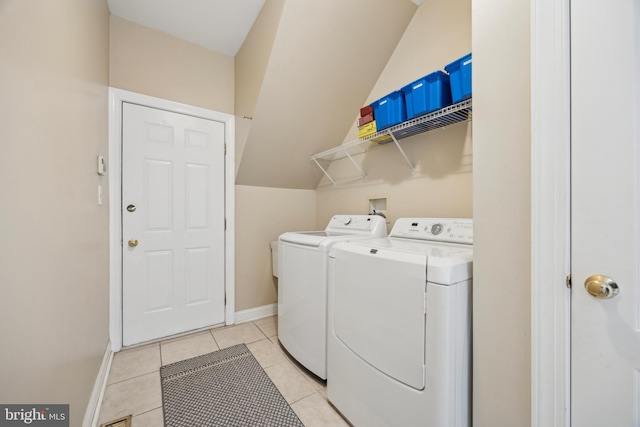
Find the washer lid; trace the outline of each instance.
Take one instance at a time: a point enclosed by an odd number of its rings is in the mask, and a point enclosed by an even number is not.
[[[375,215],[335,215],[330,220],[325,230],[321,231],[311,231],[289,232],[283,233],[279,238],[280,241],[313,247],[318,247],[324,244],[329,244],[341,240],[349,240],[348,237],[382,237],[386,236],[386,223],[383,217]]]
[[[280,241],[284,242],[313,247],[319,247],[322,243],[328,239],[331,239],[335,241],[355,236],[348,233],[339,233],[323,231],[310,231],[308,232],[291,232],[283,233],[279,238]]]

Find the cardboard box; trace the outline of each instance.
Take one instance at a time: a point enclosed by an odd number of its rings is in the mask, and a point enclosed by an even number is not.
[[[373,113],[371,113],[359,118],[358,121],[358,127],[362,127],[364,125],[373,121],[374,120],[373,115]]]
[[[360,117],[364,117],[368,115],[369,114],[373,114],[373,107],[370,105],[363,107],[360,110]]]
[[[374,121],[368,123],[358,128],[358,138],[363,138],[369,135],[371,135],[377,132],[376,123],[375,119]]]

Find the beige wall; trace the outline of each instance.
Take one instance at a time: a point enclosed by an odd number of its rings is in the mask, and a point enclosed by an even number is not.
[[[71,410],[71,425],[80,426],[108,341],[108,203],[97,205],[98,184],[108,194],[107,179],[96,174],[96,156],[107,154],[107,105],[109,30],[109,14],[106,1],[65,0],[5,0],[0,3],[0,82],[2,125],[0,129],[0,196],[2,200],[0,262],[0,403],[69,403]]]
[[[285,0],[268,0],[264,5],[242,46],[235,57],[235,103],[237,120],[236,125],[236,174],[241,161],[245,145],[252,123],[251,119],[253,115],[269,60]]]
[[[209,50],[205,48],[112,15],[110,21],[110,86],[135,92],[231,114],[234,112],[234,61],[232,57]]]
[[[71,426],[80,424],[108,339],[108,204],[97,206],[97,185],[107,194],[107,178],[95,175],[95,156],[107,154],[107,85],[228,113],[234,113],[234,59],[132,23],[109,15],[105,1],[4,0],[0,5],[0,82],[3,122],[0,133],[1,196],[5,202],[0,229],[3,243],[0,255],[0,336],[3,342],[0,358],[0,403],[71,403]],[[530,418],[529,206],[529,4],[499,0],[473,0],[474,121],[408,139],[402,143],[418,171],[413,176],[393,145],[377,146],[358,158],[369,175],[369,180],[354,179],[358,172],[345,159],[334,163],[330,171],[347,182],[334,187],[322,181],[317,191],[237,186],[236,307],[238,311],[276,302],[275,283],[271,276],[269,242],[285,231],[323,227],[335,212],[365,213],[368,197],[388,197],[391,221],[400,216],[472,216],[475,220],[474,333],[474,426],[528,426]],[[430,0],[420,7],[368,99],[368,103],[472,50],[470,0]],[[355,139],[355,126],[346,139]]]
[[[285,1],[269,59],[260,89],[236,178],[237,184],[285,188],[316,189],[319,179],[314,166],[309,160],[310,155],[339,144],[352,124],[353,115],[362,105],[417,10],[416,5],[408,0],[324,0],[320,1]]]
[[[269,62],[273,44],[277,31],[285,0],[270,0],[264,4],[262,9],[243,44],[235,57],[235,73],[236,83],[235,88],[236,110],[239,115],[252,116],[259,96],[262,83]]]
[[[300,190],[245,186],[237,185],[236,191],[236,311],[277,303],[277,279],[272,276],[270,242],[276,240],[281,233],[288,231],[315,230],[315,190]]]
[[[239,311],[277,303],[277,280],[272,274],[270,241],[277,240],[279,234],[290,230],[313,229],[315,224],[315,192],[308,190],[295,190],[252,186],[236,185],[236,298],[235,309]],[[252,117],[258,99],[276,35],[285,0],[270,0],[266,2],[248,36],[235,58],[236,156],[236,173],[240,165],[246,141],[253,121],[245,116]]]
[[[411,174],[410,168],[393,143],[383,145],[371,144],[366,153],[353,157],[367,174],[365,181],[348,158],[333,162],[328,171],[337,182],[335,187],[324,177],[317,189],[318,227],[323,227],[334,213],[368,213],[368,198],[387,197],[389,226],[399,217],[414,216],[469,217],[473,215],[472,207],[472,145],[471,124],[462,123],[402,140],[401,145],[416,168],[416,174]],[[435,70],[443,70],[445,65],[471,51],[471,0],[430,0],[418,8],[412,20],[368,98],[367,104]],[[355,122],[344,142],[358,138]]]
[[[414,176],[393,144],[371,147],[367,154],[354,156],[369,176],[364,181],[348,159],[333,162],[328,170],[339,183],[334,187],[324,178],[317,189],[317,226],[323,226],[335,212],[365,213],[369,197],[388,197],[389,223],[402,216],[474,216],[474,311],[473,422],[476,427],[530,426],[531,409],[530,404],[530,159],[529,4],[502,0],[473,0],[473,11],[469,0],[444,1],[430,0],[420,7],[368,100],[370,102],[431,70],[441,68],[451,60],[474,50],[473,123],[452,126],[401,141],[409,157],[418,167]],[[356,139],[355,125],[344,141]]]
[[[530,79],[529,75],[530,35],[530,2],[515,2],[508,0],[473,0],[473,8],[474,172],[474,349],[473,423],[475,427],[498,427],[529,426],[531,421],[530,303]]]
[[[111,36],[110,85],[119,88],[227,113],[234,113],[234,59],[112,15],[110,30]],[[283,232],[294,228],[313,229],[315,224],[315,192],[247,186],[236,186],[236,296],[235,311],[276,303],[276,287],[271,273],[270,242]],[[180,62],[178,68],[165,67],[171,61]],[[273,26],[278,24],[276,18],[270,20]]]

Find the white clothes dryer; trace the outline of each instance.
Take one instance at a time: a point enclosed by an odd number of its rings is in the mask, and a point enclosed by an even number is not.
[[[388,238],[362,240],[336,245],[330,250],[329,267],[329,311],[327,391],[329,400],[355,427],[400,426],[468,427],[470,423],[471,303],[472,271],[472,219],[402,218],[397,220]]]
[[[288,232],[279,236],[278,248],[278,340],[294,358],[309,370],[322,379],[327,379],[326,368],[327,310],[328,252],[331,246],[338,242],[344,242],[362,238],[382,237],[387,235],[386,220],[379,215],[335,215],[330,220],[324,231]]]

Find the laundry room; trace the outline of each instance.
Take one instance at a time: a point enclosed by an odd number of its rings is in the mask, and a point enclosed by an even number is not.
[[[473,214],[472,203],[473,158],[472,145],[472,126],[470,120],[425,132],[399,141],[402,152],[390,138],[380,142],[371,142],[349,151],[359,168],[344,156],[326,166],[322,161],[332,158],[318,159],[326,169],[329,176],[322,175],[317,190],[318,227],[325,223],[333,214],[341,212],[370,213],[380,204],[390,226],[399,217],[415,216],[471,218]],[[456,1],[430,1],[419,7],[364,103],[368,105],[408,84],[436,71],[444,71],[446,66],[471,52],[471,5],[468,0]],[[334,145],[348,143],[358,138],[355,121],[345,138]]]
[[[17,245],[11,256],[3,257],[3,327],[30,312],[41,313],[27,322],[24,329],[33,337],[40,332],[57,337],[61,328],[69,328],[58,347],[51,342],[50,361],[28,373],[38,348],[16,331],[4,331],[1,337],[12,345],[0,358],[21,375],[3,369],[0,384],[32,383],[54,369],[70,373],[81,358],[83,372],[63,392],[78,426],[110,341],[109,222],[110,167],[108,132],[109,87],[233,115],[235,139],[234,215],[227,224],[235,233],[234,307],[237,322],[275,314],[278,305],[277,280],[272,274],[271,242],[284,232],[323,229],[334,215],[382,215],[388,232],[399,217],[473,218],[474,260],[473,317],[473,419],[475,425],[528,425],[531,416],[530,341],[530,183],[529,4],[491,0],[377,0],[348,6],[337,0],[329,6],[294,0],[266,0],[242,47],[234,54],[220,53],[115,15],[105,4],[89,6],[78,0],[66,0],[30,11],[11,0],[0,5],[0,66],[2,85],[15,108],[9,114],[14,125],[0,130],[3,139],[34,141],[1,149],[8,183],[13,172],[18,178],[7,192],[14,208],[7,212],[6,241]],[[358,139],[358,109],[472,52],[474,56],[473,112],[464,121],[400,140],[362,143],[348,154],[312,159],[315,155]],[[46,261],[47,276],[27,267],[28,261],[7,262],[30,250],[23,237],[33,232],[64,244],[37,249],[33,255]],[[53,381],[34,395],[26,384],[12,392],[0,386],[0,403],[35,398],[46,402],[58,389]],[[42,133],[29,134],[29,107],[37,99]],[[81,124],[70,141],[63,127],[73,123],[58,107],[61,99]],[[51,220],[43,224],[40,197],[49,205],[68,203],[51,214]],[[106,157],[107,177],[95,175],[95,157]],[[46,294],[51,307],[41,301],[36,311],[26,303],[40,292]],[[79,182],[85,183],[71,201],[67,190]],[[106,199],[98,206],[95,191],[97,186]],[[77,272],[78,284],[61,270]],[[47,153],[32,164],[34,152]],[[56,55],[71,59],[59,65]],[[7,40],[24,41],[18,48]],[[332,19],[345,25],[331,28]],[[86,248],[97,247],[90,258]],[[61,166],[84,165],[78,170]],[[5,282],[18,284],[5,290]]]
[[[331,111],[332,126],[326,130],[313,124],[302,127],[301,133],[311,128],[320,133],[283,138],[281,127],[270,128],[253,120],[238,119],[238,129],[251,128],[244,148],[243,134],[238,137],[240,166],[237,176],[237,202],[240,207],[246,198],[247,205],[263,205],[268,203],[268,191],[278,200],[285,194],[303,199],[286,205],[288,209],[316,205],[304,220],[300,214],[279,211],[280,203],[272,203],[259,220],[250,215],[245,221],[247,228],[237,232],[251,236],[252,246],[245,249],[263,269],[241,271],[242,283],[264,283],[269,280],[269,254],[252,245],[256,235],[267,241],[276,240],[280,232],[323,229],[334,214],[369,214],[375,210],[385,216],[389,231],[394,220],[402,216],[472,217],[473,179],[472,124],[468,121],[401,140],[402,154],[393,142],[380,143],[368,142],[349,151],[356,166],[345,155],[318,159],[319,166],[310,157],[358,139],[358,117],[360,108],[434,71],[444,71],[445,66],[471,52],[471,5],[468,0],[451,2],[428,2],[419,7],[414,14],[407,13],[400,20],[400,7],[395,12],[399,17],[392,22],[386,19],[371,26],[377,28],[386,24],[383,41],[395,36],[395,42],[382,47],[365,37],[365,42],[387,51],[363,70],[361,65],[351,64],[362,61],[360,55],[353,55],[350,49],[341,53],[349,60],[338,67],[355,68],[361,73],[371,73],[342,81],[340,69],[308,95],[314,104],[324,102],[326,109],[344,110],[331,96],[342,94],[339,103],[354,106],[340,115]],[[251,42],[254,34],[250,33],[236,60],[236,92],[236,111],[247,111],[246,116],[254,116],[254,110],[271,115],[269,123],[289,120],[277,116],[261,103],[264,93],[252,105],[244,85],[239,82],[244,50]],[[303,58],[286,60],[302,70],[303,80],[300,84],[306,83],[307,69],[317,67]],[[346,41],[338,40],[327,46],[321,46],[317,55],[339,55],[331,52]],[[243,212],[251,212],[251,208],[238,209],[238,221],[242,221]],[[348,91],[338,85],[356,85],[360,87]],[[360,80],[369,79],[369,86],[361,88]],[[274,152],[270,144],[282,146],[282,151]],[[250,199],[262,194],[260,203],[253,203]],[[279,80],[283,85],[290,81],[283,77]],[[323,60],[331,62],[334,56],[329,56]],[[277,86],[271,91],[280,91],[282,86]],[[379,72],[371,72],[374,64]],[[269,38],[260,34],[260,41]],[[268,303],[254,300],[259,305]],[[256,65],[252,57],[251,68]],[[405,153],[410,163],[405,162]],[[331,178],[324,174],[323,167]]]

